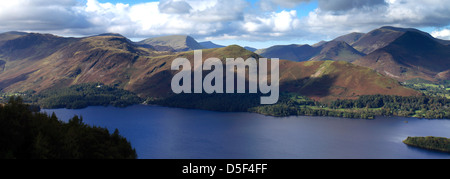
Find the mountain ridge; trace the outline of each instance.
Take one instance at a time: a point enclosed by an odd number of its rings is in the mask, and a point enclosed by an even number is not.
[[[206,49],[219,48],[227,47],[225,46],[216,44],[210,41],[206,41],[204,42],[200,42],[198,43]]]
[[[255,51],[262,56],[269,58],[276,58],[288,60],[301,62],[302,61],[319,61],[324,60],[345,61],[352,62],[356,60],[365,55],[356,50],[344,41],[334,41],[326,42],[324,41],[320,43],[313,46],[307,45],[294,45],[296,44],[289,45],[285,45],[273,46],[269,48]]]
[[[450,49],[449,47],[429,38],[418,32],[408,31],[388,45],[375,51],[372,53],[354,62],[354,64],[371,68],[401,81],[404,81],[415,78],[420,78],[432,81],[436,81],[439,73],[445,73],[450,67]],[[439,78],[449,79],[444,75]]]
[[[100,83],[113,86],[133,92],[144,98],[165,98],[173,95],[170,85],[172,77],[178,72],[170,70],[170,65],[174,59],[182,57],[190,60],[192,65],[193,51],[180,52],[162,51],[142,47],[121,36],[113,35],[115,34],[80,38],[68,38],[48,36],[48,38],[41,38],[40,43],[30,43],[26,49],[32,49],[23,51],[21,43],[16,43],[15,39],[5,41],[18,47],[0,46],[1,58],[4,63],[4,70],[0,72],[0,89],[4,92],[21,92],[32,91],[36,93],[57,88],[63,88],[78,84],[93,83]],[[281,91],[295,93],[307,96],[317,100],[326,100],[356,98],[360,95],[370,94],[374,91],[378,91],[382,94],[391,95],[418,95],[419,93],[404,87],[387,77],[374,72],[366,72],[371,70],[364,67],[358,67],[347,62],[337,62],[327,61],[302,63],[287,61],[281,61],[280,69],[282,86]],[[212,57],[216,57],[224,61],[227,58],[258,58],[262,57],[237,45],[233,45],[221,48],[203,50],[203,60]],[[56,43],[52,49],[45,53],[35,51],[42,43],[46,47],[56,41],[63,44]],[[26,58],[19,58],[9,59],[11,55],[9,50],[25,52]],[[362,89],[353,87],[354,83],[370,87],[370,90],[366,92]],[[361,78],[375,79],[362,83]],[[31,36],[42,37],[37,34],[31,34]],[[346,70],[336,70],[341,67]],[[355,78],[350,75],[360,77]]]
[[[151,38],[146,39],[136,43],[141,44],[155,46],[165,46],[173,48],[177,52],[194,50],[203,49],[205,48],[199,44],[195,39],[189,36],[185,35],[172,35],[170,36],[166,36]]]
[[[401,81],[404,81],[416,78],[421,78],[430,81],[449,80],[448,67],[447,63],[442,63],[441,61],[447,62],[449,54],[448,44],[450,41],[435,38],[428,33],[412,28],[402,28],[389,26],[385,26],[366,33],[352,33],[338,37],[331,41],[322,41],[312,46],[306,45],[294,45],[276,46],[256,51],[260,55],[271,58],[278,57],[293,61],[318,61],[323,60],[346,61],[359,65],[374,69],[383,74]]]

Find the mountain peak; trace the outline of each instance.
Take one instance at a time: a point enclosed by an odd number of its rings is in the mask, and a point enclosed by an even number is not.
[[[98,36],[111,36],[120,37],[124,37],[124,36],[118,33],[104,33],[102,34],[96,35],[93,37]]]
[[[172,48],[176,50],[177,51],[188,51],[192,50],[203,49],[203,48],[195,39],[190,36],[186,35],[172,35],[168,36],[165,36],[153,38],[146,39],[140,42],[139,43],[139,44],[143,44],[155,46],[167,46]]]
[[[207,49],[218,48],[222,48],[226,46],[216,44],[210,41],[206,41],[204,42],[200,42],[199,44],[205,48]]]
[[[334,41],[343,41],[350,45],[351,45],[356,42],[362,37],[366,34],[364,33],[352,32],[352,33],[345,35],[339,37],[333,40]]]
[[[399,28],[398,28],[387,26],[381,28],[373,30],[366,34],[361,37],[355,42],[352,45],[355,49],[363,53],[368,54],[369,54],[375,51],[388,45],[396,39],[400,37],[406,30]]]
[[[444,45],[432,38],[422,32],[406,31],[393,41],[387,45],[356,61],[355,64],[371,68],[381,73],[392,77],[400,81],[404,81],[416,78],[420,78],[431,81],[436,81],[435,76],[450,69],[450,50],[449,46]],[[440,75],[442,79],[445,75]]]
[[[415,32],[419,31],[419,30],[412,28],[405,28],[390,26],[384,26],[378,29],[384,29],[389,30],[402,32],[411,31],[417,31]]]
[[[236,53],[245,53],[252,52],[248,50],[241,46],[237,45],[230,45],[222,48],[218,48],[218,50],[223,51],[231,52]]]
[[[29,34],[27,32],[15,31],[8,31],[10,32],[5,32],[0,34],[0,35],[3,34],[18,35],[24,35]]]
[[[280,45],[274,46],[264,49],[257,50],[255,53],[267,58],[276,58],[293,61],[306,61],[320,52],[320,49],[309,45],[304,45],[293,44],[289,45]]]
[[[363,36],[357,41],[353,44],[351,44],[354,48],[363,53],[368,54],[375,51],[388,45],[404,34],[404,33],[411,32],[417,33],[432,40],[445,45],[450,43],[450,41],[443,40],[435,38],[428,33],[412,28],[404,28],[388,26],[385,26],[380,28],[373,30]]]
[[[328,42],[323,40],[317,43],[312,45],[312,47],[317,47],[321,46],[326,43]]]
[[[327,60],[340,61],[344,61],[351,62],[363,56],[363,54],[356,50],[351,46],[344,41],[333,41],[327,42],[323,41],[323,42],[316,44],[312,46],[308,45],[299,45],[295,44],[287,45],[281,45],[275,46],[265,49],[255,51],[262,56],[269,58],[278,58],[293,61],[320,61]]]
[[[28,34],[28,33],[25,32],[11,31],[9,32],[0,33],[0,46],[5,42],[9,40],[15,39]]]
[[[320,53],[310,59],[310,61],[321,61],[326,60],[339,61],[343,61],[352,62],[364,56],[364,54],[354,49],[354,48],[344,41],[330,41],[314,48],[320,49]]]

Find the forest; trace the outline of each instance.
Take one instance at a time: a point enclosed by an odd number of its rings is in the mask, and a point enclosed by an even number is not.
[[[412,117],[432,119],[450,119],[450,99],[441,97],[421,96],[413,96],[407,97],[383,95],[371,95],[361,96],[355,100],[338,100],[327,103],[322,103],[309,100],[305,97],[300,97],[292,94],[286,97],[280,103],[273,105],[260,106],[250,109],[252,111],[268,115],[280,116],[297,115],[320,116],[328,116],[350,118],[372,119],[378,116],[395,116]]]
[[[8,103],[0,105],[0,159],[137,159],[136,151],[131,146],[130,142],[119,134],[117,129],[111,134],[106,128],[96,127],[92,127],[85,124],[82,117],[75,116],[66,123],[60,121],[54,113],[50,115],[38,112],[38,109],[24,103],[20,97],[11,97]]]
[[[55,108],[59,108],[78,109],[85,108],[89,106],[105,106],[126,107],[131,105],[138,104],[143,102],[143,100],[133,93],[125,90],[106,85],[99,83],[90,83],[86,84],[74,85],[66,88],[62,88],[45,91],[38,94],[34,94],[23,97],[28,102],[41,106],[43,108],[51,109]]]
[[[350,109],[355,108],[372,109],[376,115],[391,116],[396,116],[413,117],[433,119],[450,119],[450,99],[442,97],[420,96],[414,96],[406,97],[398,96],[376,95],[371,95],[367,96],[362,96],[357,100],[339,100],[335,101],[328,105],[329,108],[334,109]]]
[[[279,102],[273,105],[260,105],[259,100],[260,94],[244,95],[246,94],[216,94],[212,95],[200,94],[185,94],[175,95],[169,98],[151,101],[148,103],[166,106],[186,108],[191,108],[218,111],[228,111],[251,112],[280,117],[294,115],[305,116],[326,116],[350,118],[373,119],[377,116],[394,116],[413,117],[433,119],[450,119],[450,99],[441,97],[421,96],[401,97],[403,96],[373,95],[361,96],[357,99],[353,100],[338,100],[330,102],[322,102],[314,101],[306,97],[290,93],[282,93]]]
[[[324,116],[367,119],[373,119],[377,116],[393,116],[412,117],[432,119],[450,119],[450,98],[439,95],[427,95],[404,97],[400,96],[374,95],[359,96],[358,99],[348,99],[323,102],[315,101],[295,93],[281,93],[279,103],[272,105],[260,105],[260,98],[264,94],[180,94],[158,99],[152,98],[148,98],[145,103],[150,104],[173,107],[229,112],[253,112],[273,116],[289,116],[294,115],[305,116]],[[12,96],[18,95],[23,97],[25,102],[45,108],[59,108],[78,109],[90,106],[105,106],[126,107],[131,105],[144,103],[143,99],[131,92],[98,83],[84,84],[76,85],[66,88],[48,90],[40,93],[26,92],[19,94],[13,94]],[[6,99],[8,95],[3,94],[2,98]]]
[[[411,146],[427,149],[431,150],[435,150],[445,152],[449,152],[450,154],[450,139],[441,137],[434,137],[430,136],[428,137],[409,137],[405,140],[402,142],[404,143]]]

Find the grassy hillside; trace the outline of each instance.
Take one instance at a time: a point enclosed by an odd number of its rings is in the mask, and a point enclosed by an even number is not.
[[[347,62],[322,61],[318,62],[303,62],[299,63],[288,61],[282,61],[280,64],[281,72],[280,77],[281,89],[286,92],[295,93],[317,100],[324,101],[330,101],[338,99],[355,99],[359,96],[365,95],[386,94],[390,95],[411,96],[419,95],[419,93],[414,90],[404,87],[394,80],[378,73],[375,71],[367,68],[354,65]]]

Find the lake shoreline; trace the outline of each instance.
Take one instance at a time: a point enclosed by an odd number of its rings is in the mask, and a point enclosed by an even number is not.
[[[424,120],[415,118],[393,117],[379,117],[375,120],[364,120],[344,118],[313,116],[301,116],[277,117],[267,116],[255,113],[241,112],[223,112],[176,108],[154,105],[135,105],[127,108],[105,107],[100,106],[76,110],[66,109],[55,109],[42,111],[50,114],[54,113],[62,120],[68,120],[75,115],[82,116],[84,121],[89,125],[106,127],[111,130],[118,128],[123,136],[129,139],[138,153],[139,158],[146,159],[206,159],[211,158],[228,159],[232,158],[245,159],[265,159],[269,158],[286,159],[392,159],[402,158],[406,159],[445,158],[450,159],[450,155],[420,150],[409,147],[402,142],[407,136],[439,136],[450,137],[448,130],[450,121],[446,120]]]
[[[151,104],[141,103],[142,104],[137,104],[126,106],[119,107],[110,105],[106,106],[100,105],[95,106],[95,105],[77,109],[72,109],[74,110],[78,110],[85,109],[91,107],[108,107],[123,108],[121,109],[126,108],[134,106],[140,106],[138,105],[145,106],[153,106],[169,108],[174,109],[182,109],[193,110],[208,111],[212,112],[229,113],[247,113],[258,114],[264,116],[274,117],[278,118],[293,117],[332,117],[336,118],[353,119],[371,120],[375,120],[380,117],[384,117],[388,118],[395,117],[400,117],[413,119],[434,120],[450,120],[450,119],[431,119],[414,117],[406,116],[390,116],[376,115],[375,118],[371,119],[358,118],[344,117],[331,116],[313,115],[297,115],[279,116],[261,113],[250,111],[226,111],[212,110],[195,108],[175,107],[171,106],[167,106],[155,104]],[[41,108],[41,110],[45,110],[64,109],[71,109],[69,108]]]

